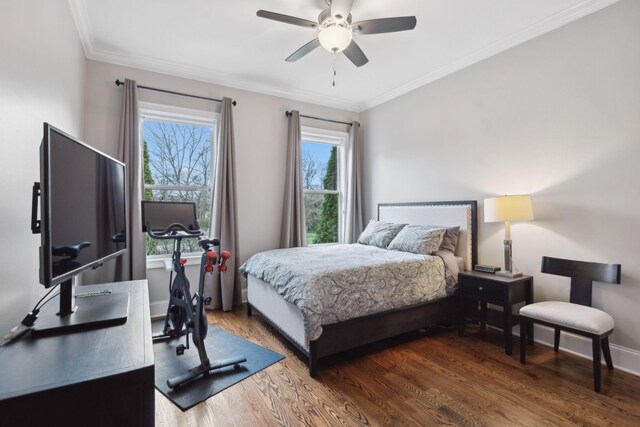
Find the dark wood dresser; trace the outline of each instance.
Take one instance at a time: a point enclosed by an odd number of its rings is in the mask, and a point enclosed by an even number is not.
[[[34,338],[28,333],[9,345],[0,347],[0,424],[8,426],[18,425],[63,426],[77,425],[96,426],[153,426],[155,419],[154,383],[154,363],[147,284],[145,280],[86,286],[80,287],[82,293],[106,289],[116,292],[130,292],[127,323],[121,325],[51,336]],[[58,302],[55,298],[47,306],[57,307]]]

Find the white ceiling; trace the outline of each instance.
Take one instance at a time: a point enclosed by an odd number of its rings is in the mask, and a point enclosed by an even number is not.
[[[335,55],[319,48],[295,63],[288,63],[283,60],[297,49],[315,37],[316,30],[286,24],[257,17],[256,10],[263,9],[314,21],[327,4],[324,0],[69,0],[70,5],[87,58],[159,72],[359,112],[379,104],[619,1],[616,0],[354,0],[352,11],[354,21],[395,16],[416,15],[418,24],[413,31],[386,34],[353,36],[371,62],[357,69],[341,54]],[[336,86],[332,87],[332,69],[334,61],[337,69]]]

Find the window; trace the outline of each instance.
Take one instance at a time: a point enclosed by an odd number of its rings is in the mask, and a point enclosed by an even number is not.
[[[143,147],[144,199],[156,201],[184,201],[195,202],[198,221],[203,230],[209,229],[213,175],[213,154],[214,140],[217,135],[217,114],[213,113],[149,104],[145,104],[140,110],[141,124],[141,142]],[[148,255],[164,255],[172,253],[173,241],[169,240],[164,241],[154,240],[147,236],[146,245]],[[184,239],[182,252],[198,252],[197,239]]]
[[[343,192],[344,184],[342,180],[345,175],[342,171],[343,166],[344,148],[347,138],[347,134],[342,132],[335,132],[303,127],[302,131],[301,150],[306,231],[306,241],[308,245],[318,244],[335,243],[339,242],[341,233],[343,218]]]

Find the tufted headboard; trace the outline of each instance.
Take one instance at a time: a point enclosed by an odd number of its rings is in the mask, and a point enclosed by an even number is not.
[[[384,203],[378,204],[378,220],[388,222],[421,225],[460,226],[460,233],[455,255],[463,258],[465,270],[471,270],[477,262],[477,201],[440,201],[435,202],[395,203]]]

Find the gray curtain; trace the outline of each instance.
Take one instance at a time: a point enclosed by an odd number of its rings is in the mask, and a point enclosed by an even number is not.
[[[212,201],[211,223],[210,232],[211,237],[219,238],[221,243],[220,250],[231,252],[231,257],[227,262],[228,270],[220,275],[213,275],[214,279],[210,289],[204,295],[212,295],[213,303],[211,308],[219,308],[221,301],[222,310],[227,311],[231,310],[233,305],[242,303],[241,285],[242,281],[236,267],[239,260],[239,253],[237,231],[237,200],[235,170],[235,149],[232,104],[232,100],[226,97],[222,99],[221,121],[218,142],[215,152],[215,174]]]
[[[359,135],[360,124],[355,120],[350,127],[349,138],[346,155],[347,159],[347,178],[345,220],[342,239],[342,243],[355,243],[363,229],[362,191],[361,187],[362,175],[362,156],[361,139]]]
[[[141,202],[143,193],[143,181],[141,173],[141,148],[139,140],[138,94],[136,81],[125,79],[118,145],[118,157],[126,166],[126,187],[128,202],[126,241],[128,251],[118,262],[117,280],[134,280],[146,278],[146,258],[144,237],[142,232],[141,215]]]
[[[298,111],[291,111],[288,121],[288,140],[286,164],[285,190],[281,229],[281,235],[280,244],[281,248],[286,248],[304,246],[305,242],[305,226],[302,173],[301,158],[301,149],[300,145],[301,137],[300,120]]]

